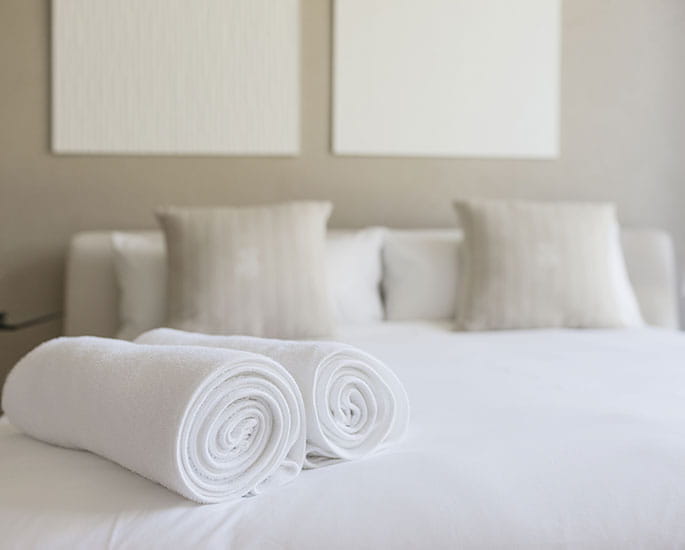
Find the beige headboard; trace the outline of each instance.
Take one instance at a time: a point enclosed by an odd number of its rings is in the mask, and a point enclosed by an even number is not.
[[[67,269],[65,305],[65,334],[70,335],[83,335],[114,336],[118,329],[118,293],[114,274],[111,232],[97,231],[80,233],[74,236],[71,243]],[[678,328],[678,298],[673,247],[670,236],[663,231],[648,229],[623,229],[622,238],[628,270],[641,307],[644,318],[649,325],[667,328]]]

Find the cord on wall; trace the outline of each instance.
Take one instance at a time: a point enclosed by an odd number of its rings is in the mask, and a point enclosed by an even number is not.
[[[62,318],[62,312],[55,312],[47,314],[31,319],[26,320],[18,323],[10,323],[6,320],[8,316],[6,312],[0,312],[0,331],[17,331],[53,321]]]

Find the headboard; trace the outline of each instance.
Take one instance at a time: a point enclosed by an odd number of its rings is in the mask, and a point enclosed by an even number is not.
[[[82,335],[86,334],[111,337],[118,332],[118,292],[114,273],[111,231],[95,231],[76,234],[71,241],[67,267],[65,306],[65,334],[70,335]],[[667,328],[678,328],[678,297],[673,246],[670,236],[666,232],[652,229],[622,229],[622,239],[629,275],[635,289],[645,321],[650,325]]]

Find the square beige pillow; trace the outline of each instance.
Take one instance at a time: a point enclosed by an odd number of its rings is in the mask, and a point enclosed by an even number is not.
[[[333,316],[326,271],[326,226],[332,207],[329,202],[293,202],[275,205],[228,208],[161,208],[156,213],[165,235],[168,253],[168,326],[179,329],[216,334],[236,334],[280,338],[303,338],[330,335],[333,330]]]
[[[458,217],[464,231],[456,322],[458,330],[524,329],[564,327],[575,328],[609,328],[638,326],[643,324],[637,301],[628,276],[621,246],[615,206],[608,203],[579,203],[484,200],[455,202]]]

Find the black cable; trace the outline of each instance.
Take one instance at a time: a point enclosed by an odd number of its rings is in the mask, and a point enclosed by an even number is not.
[[[62,312],[55,312],[17,323],[11,323],[7,322],[7,316],[6,312],[0,312],[0,331],[16,331],[42,324],[62,318]]]

